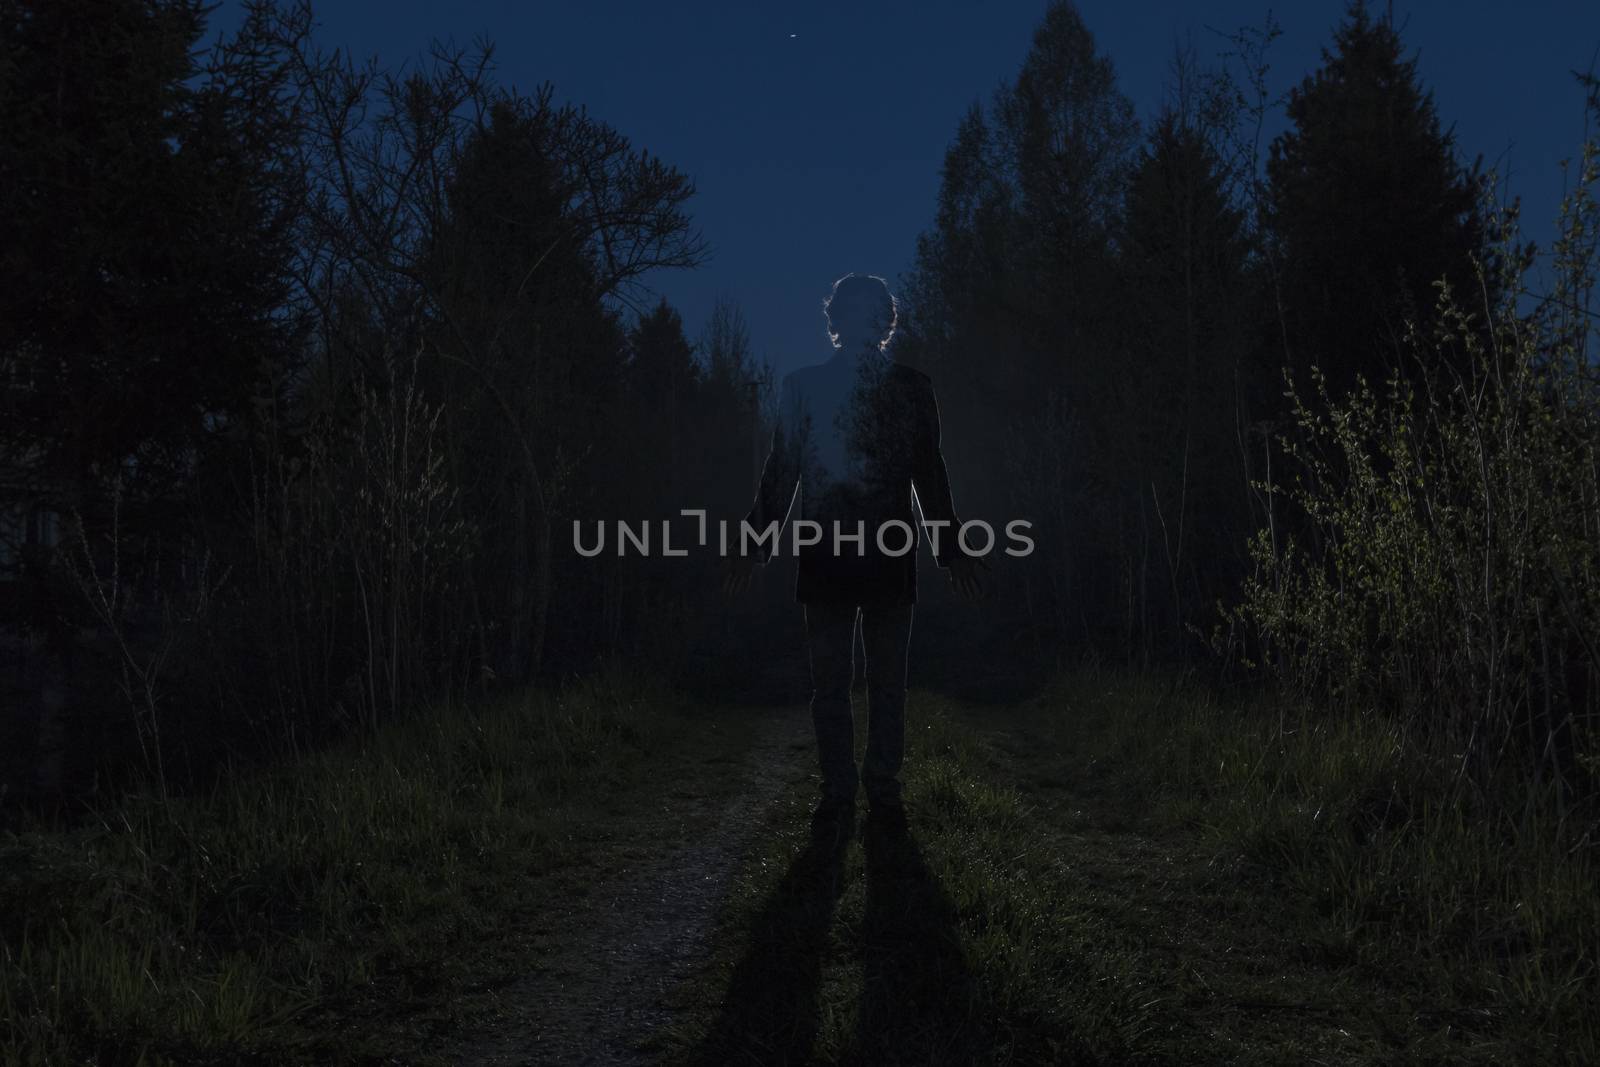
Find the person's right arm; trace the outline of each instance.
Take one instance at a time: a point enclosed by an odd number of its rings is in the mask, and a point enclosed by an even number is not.
[[[914,463],[913,482],[925,521],[944,522],[943,535],[937,538],[938,549],[934,554],[937,565],[949,571],[951,585],[964,600],[983,599],[987,591],[981,572],[988,568],[982,558],[966,554],[959,538],[960,521],[956,514],[946,466],[942,452],[940,420],[937,403],[932,384],[920,392],[921,413],[917,452]]]
[[[776,523],[780,534],[793,503],[800,477],[800,455],[802,430],[798,396],[790,380],[785,379],[780,395],[771,443],[763,467],[756,498],[744,521],[759,534],[764,534],[769,524]],[[751,546],[756,560],[764,564],[771,556],[766,543]]]
[[[748,554],[743,539],[743,527],[733,532],[724,580],[724,591],[730,594],[740,594],[750,582],[754,565],[767,563],[772,554],[768,546],[776,543],[793,502],[800,478],[803,426],[797,397],[791,382],[787,378],[781,391],[771,443],[763,467],[755,500],[744,520],[757,535],[764,534],[768,523],[776,523],[777,533],[770,541],[750,544]]]

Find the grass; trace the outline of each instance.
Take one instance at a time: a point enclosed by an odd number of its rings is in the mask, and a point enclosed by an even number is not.
[[[661,1036],[657,1050],[665,1060],[686,1064],[870,1063],[1123,1062],[1149,1024],[1148,997],[1134,968],[1137,956],[1078,899],[1031,805],[991,771],[999,755],[945,706],[931,712],[926,697],[918,705],[923,724],[911,734],[906,776],[907,800],[915,813],[912,833],[903,837],[865,821],[860,848],[813,839],[808,823],[809,787],[796,792],[771,814],[769,831],[736,883],[722,917],[720,958],[700,983],[679,992],[686,1023]]]
[[[905,835],[868,821],[860,840],[817,840],[808,827],[812,783],[792,778],[731,882],[706,967],[672,992],[674,1021],[649,1046],[659,1060],[680,1064],[1600,1063],[1600,903],[1593,850],[1567,846],[1536,803],[1516,827],[1485,816],[1504,805],[1445,803],[1449,765],[1420,757],[1381,719],[1285,710],[1265,698],[1230,702],[1165,680],[1082,671],[1015,705],[977,707],[914,693],[905,780],[912,816]],[[460,1040],[483,1030],[498,989],[528,971],[554,898],[610,876],[595,834],[618,833],[620,863],[647,869],[645,852],[675,849],[649,821],[663,774],[687,791],[739,789],[726,767],[772,719],[686,707],[647,684],[609,679],[548,695],[422,713],[372,738],[170,803],[132,794],[72,830],[36,825],[0,839],[0,1061],[20,1063],[442,1063]]]
[[[1198,693],[1169,692],[1147,680],[1075,680],[1045,700],[1075,712],[1062,725],[1079,757],[1103,768],[1107,787],[1147,798],[1153,828],[1197,834],[1211,852],[1230,855],[1262,872],[1278,892],[1299,903],[1297,938],[1333,954],[1337,972],[1381,993],[1379,1030],[1388,1055],[1433,1062],[1587,1063],[1600,1061],[1600,874],[1593,845],[1559,832],[1555,803],[1534,803],[1515,826],[1488,813],[1517,807],[1510,798],[1452,799],[1449,761],[1427,758],[1404,744],[1396,727],[1383,717],[1282,709],[1263,699],[1246,708]]]
[[[748,863],[723,914],[717,964],[679,1000],[686,1020],[660,1039],[661,1055],[677,1063],[1580,1063],[1600,1061],[1596,961],[1600,956],[1600,897],[1591,853],[1567,851],[1548,827],[1531,822],[1517,834],[1440,800],[1443,768],[1409,753],[1380,719],[1286,715],[1262,698],[1243,706],[1155,679],[1071,674],[1020,707],[977,708],[914,694],[906,783],[913,818],[905,841],[864,838],[837,853],[810,841],[801,792],[773,814],[766,847]]]
[[[448,1029],[456,1000],[518,965],[501,929],[531,907],[529,876],[571,861],[582,849],[571,837],[586,795],[629,776],[629,768],[664,729],[663,694],[643,684],[613,679],[570,688],[559,695],[509,698],[475,708],[436,708],[386,729],[379,736],[224,784],[208,795],[162,803],[151,794],[128,795],[70,832],[42,825],[9,833],[0,842],[1,1061],[20,1064],[105,1063],[380,1062],[395,1048],[415,1048],[430,1028]]]

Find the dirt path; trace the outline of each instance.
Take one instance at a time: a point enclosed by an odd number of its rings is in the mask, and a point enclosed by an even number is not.
[[[527,975],[500,990],[482,1040],[464,1042],[458,1062],[496,1066],[529,1064],[610,1065],[654,1062],[636,1046],[671,1019],[664,994],[706,964],[716,910],[770,803],[812,771],[813,747],[810,723],[802,707],[781,710],[732,709],[710,714],[674,750],[651,762],[659,773],[671,770],[675,780],[651,782],[613,798],[593,822],[597,839],[588,863],[567,886],[552,886],[532,937],[536,959]]]
[[[538,894],[526,974],[500,989],[478,1033],[451,1062],[486,1064],[641,1064],[671,1062],[885,1062],[884,1049],[904,1049],[903,1063],[1051,1063],[1084,1060],[1160,1064],[1521,1062],[1485,1012],[1463,1010],[1452,993],[1416,982],[1283,878],[1268,859],[1154,812],[1140,785],[1090,759],[1071,709],[1020,702],[993,706],[951,705],[908,764],[912,832],[889,849],[864,839],[825,903],[809,878],[812,850],[758,837],[775,805],[793,803],[814,768],[813,739],[805,709],[686,711],[704,724],[648,758],[655,781],[625,788],[590,822],[600,836],[585,849],[586,864],[554,875]],[[748,875],[723,931],[716,925],[736,875]]]

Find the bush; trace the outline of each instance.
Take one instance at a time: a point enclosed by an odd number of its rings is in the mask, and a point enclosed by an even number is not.
[[[1347,397],[1334,397],[1315,369],[1313,400],[1288,383],[1298,429],[1282,441],[1292,460],[1290,481],[1263,487],[1292,502],[1298,519],[1259,532],[1252,547],[1256,567],[1234,616],[1254,638],[1259,663],[1299,690],[1326,692],[1344,707],[1395,714],[1409,742],[1457,759],[1457,779],[1486,790],[1492,782],[1516,782],[1529,811],[1538,792],[1554,782],[1560,803],[1592,795],[1597,757],[1595,679],[1600,616],[1600,416],[1588,343],[1593,328],[1586,304],[1595,279],[1600,146],[1587,146],[1575,190],[1563,207],[1554,292],[1533,304],[1523,281],[1532,257],[1512,244],[1515,215],[1504,216],[1505,243],[1489,261],[1479,264],[1480,296],[1460,294],[1441,281],[1435,318],[1410,330],[1405,358],[1378,394],[1364,381]]]

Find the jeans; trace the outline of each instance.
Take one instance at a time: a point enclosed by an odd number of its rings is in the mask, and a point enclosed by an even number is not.
[[[913,609],[910,605],[875,606],[811,603],[804,606],[813,691],[811,709],[817,740],[824,797],[853,802],[859,781],[865,788],[869,802],[898,800],[901,787],[898,777],[904,757],[904,717],[908,651]],[[865,757],[859,780],[854,753],[854,730],[851,696],[858,611],[866,658],[865,670],[868,688],[868,736]]]

